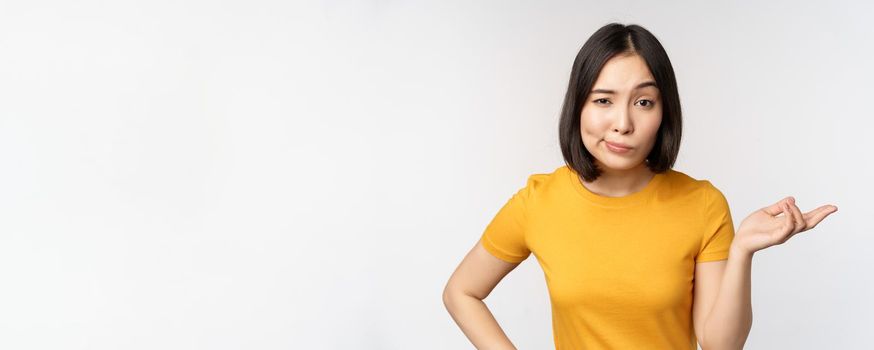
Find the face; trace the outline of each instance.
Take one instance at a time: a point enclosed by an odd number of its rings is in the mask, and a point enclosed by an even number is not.
[[[628,170],[645,166],[645,159],[654,146],[662,116],[661,98],[653,77],[645,61],[637,54],[615,56],[605,63],[582,109],[580,127],[584,146],[595,157],[597,166],[605,172]]]

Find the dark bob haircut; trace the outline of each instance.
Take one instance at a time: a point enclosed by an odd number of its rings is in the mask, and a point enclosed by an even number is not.
[[[587,40],[578,53],[573,64],[566,95],[562,107],[559,124],[559,135],[560,145],[565,163],[589,182],[594,181],[601,173],[594,162],[594,157],[583,145],[580,127],[580,121],[582,108],[604,64],[611,58],[620,54],[634,53],[642,57],[654,78],[661,97],[662,119],[653,148],[646,158],[646,164],[654,173],[662,173],[673,167],[678,154],[682,133],[682,119],[680,102],[674,72],[666,52],[655,36],[639,25],[624,25],[617,23],[610,23],[600,28]]]

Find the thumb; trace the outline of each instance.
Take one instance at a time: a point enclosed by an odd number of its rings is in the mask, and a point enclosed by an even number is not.
[[[792,199],[794,199],[790,196],[787,196],[781,200],[769,206],[762,208],[761,210],[768,214],[772,216],[776,216],[784,211],[783,208],[783,203],[788,202]]]

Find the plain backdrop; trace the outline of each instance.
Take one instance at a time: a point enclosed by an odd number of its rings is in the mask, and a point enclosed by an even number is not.
[[[675,169],[715,184],[728,198],[736,227],[750,212],[793,194],[803,212],[828,203],[840,209],[814,229],[754,255],[752,280],[754,323],[746,349],[858,348],[869,344],[874,318],[874,234],[871,222],[874,77],[871,2],[781,1],[766,2],[520,1],[4,1],[0,9],[0,349],[467,349],[472,347],[442,305],[441,292],[450,275],[506,200],[534,173],[547,173],[563,165],[558,142],[558,116],[574,56],[593,31],[610,22],[642,25],[661,39],[675,68],[684,114],[684,137]],[[500,283],[485,301],[519,349],[553,348],[550,306],[543,273],[532,256]]]

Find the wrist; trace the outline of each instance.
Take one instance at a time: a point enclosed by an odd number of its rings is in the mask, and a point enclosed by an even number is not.
[[[729,250],[729,255],[732,256],[745,257],[750,258],[754,255],[754,251],[751,251],[738,245],[739,244],[732,243]]]

